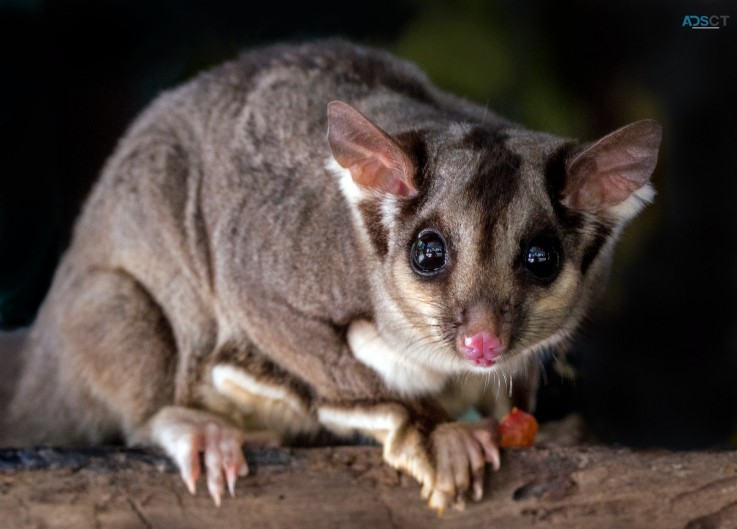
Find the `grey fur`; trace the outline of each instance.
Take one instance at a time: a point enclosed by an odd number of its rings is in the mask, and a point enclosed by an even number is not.
[[[203,74],[158,98],[131,126],[108,161],[77,222],[72,241],[25,347],[24,370],[4,443],[94,443],[117,439],[148,442],[147,423],[164,405],[207,408],[212,389],[208,371],[219,362],[243,363],[260,355],[260,361],[238,367],[293,390],[312,412],[325,403],[349,407],[397,401],[430,425],[447,420],[427,399],[438,395],[404,396],[351,354],[345,338],[346,328],[357,319],[372,320],[388,343],[406,352],[411,363],[430,358],[434,369],[447,370],[446,396],[462,374],[477,371],[453,356],[453,335],[469,306],[482,304],[510,330],[510,352],[497,371],[510,375],[541,347],[557,345],[574,331],[604,273],[613,242],[631,212],[571,210],[576,225],[565,226],[556,215],[545,163],[568,141],[545,134],[530,132],[482,108],[437,90],[416,67],[382,52],[338,41],[259,49]],[[407,148],[417,164],[418,197],[399,203],[393,219],[382,218],[380,197],[351,204],[325,162],[332,156],[327,139],[326,105],[333,100],[346,101]],[[530,312],[556,285],[540,286],[519,278],[520,243],[541,228],[556,230],[562,240],[569,283],[558,295],[561,305],[549,309],[546,322]],[[407,248],[418,228],[430,224],[445,231],[453,252],[453,269],[435,283],[416,279],[408,266]],[[419,329],[427,322],[409,291],[432,300],[438,329]],[[583,276],[579,271],[584,252],[601,233],[600,224],[610,228]],[[585,148],[571,148],[569,159]],[[395,319],[397,305],[405,314]]]

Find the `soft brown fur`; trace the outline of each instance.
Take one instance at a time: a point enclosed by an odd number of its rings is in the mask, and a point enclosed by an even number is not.
[[[386,460],[422,480],[434,506],[441,509],[471,487],[478,496],[478,450],[489,447],[483,428],[438,427],[478,399],[491,414],[489,378],[509,380],[540,350],[569,338],[602,280],[616,236],[643,202],[659,139],[659,127],[645,121],[592,147],[526,130],[483,109],[439,91],[413,66],[379,51],[331,41],[258,50],[203,74],[157,99],[131,126],[108,161],[77,222],[74,235],[23,352],[24,368],[2,443],[101,443],[119,439],[129,442],[161,443],[159,435],[191,410],[208,410],[217,424],[266,425],[288,433],[298,430],[362,431],[385,443]],[[469,310],[481,311],[510,346],[493,371],[467,365],[454,349],[455,336]],[[520,244],[545,227],[559,236],[565,257],[559,279],[547,287],[530,281],[519,269]],[[368,358],[397,358],[410,370],[423,364],[427,376],[441,381],[435,390],[403,390],[402,382],[352,354],[347,337],[358,321],[369,322],[376,333]],[[432,282],[419,277],[408,267],[408,244],[423,225],[445,230],[454,258],[447,273]],[[643,145],[636,179],[619,195],[597,172],[597,162],[639,142]],[[433,445],[467,446],[474,482],[447,483],[454,456],[445,462]],[[373,134],[367,173],[360,173],[351,142],[365,142]],[[345,101],[376,124],[370,125],[348,108],[332,118],[329,139],[326,106],[333,100]],[[222,388],[214,388],[215,367],[228,366]],[[299,421],[290,413],[305,410]]]

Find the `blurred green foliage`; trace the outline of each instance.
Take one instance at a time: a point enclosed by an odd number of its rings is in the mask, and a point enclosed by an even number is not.
[[[547,55],[548,48],[532,26],[535,20],[526,20],[524,25],[518,25],[518,17],[501,3],[476,0],[464,0],[456,2],[429,2],[400,36],[394,48],[397,53],[415,62],[440,86],[448,90],[501,111],[531,128],[568,136],[580,134],[587,124],[587,113],[574,105],[552,68],[553,61]]]

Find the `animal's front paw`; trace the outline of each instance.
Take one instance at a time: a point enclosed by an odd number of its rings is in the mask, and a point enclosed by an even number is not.
[[[422,484],[422,496],[429,501],[430,507],[441,513],[449,506],[464,507],[467,495],[478,501],[483,495],[483,483],[486,463],[491,463],[494,469],[499,469],[499,452],[495,442],[498,436],[498,425],[493,419],[487,419],[471,423],[440,423],[428,434],[411,421],[409,411],[402,406],[394,404],[373,407],[369,411],[325,406],[319,410],[320,422],[337,432],[355,430],[369,434],[382,443],[384,460],[393,467],[406,472]]]
[[[231,425],[216,415],[207,412],[181,407],[166,407],[156,414],[150,423],[150,434],[154,442],[163,448],[170,457],[174,460],[189,491],[194,494],[196,490],[195,484],[201,473],[200,453],[204,463],[208,490],[216,505],[220,505],[226,482],[231,495],[234,495],[235,485],[238,476],[248,475],[248,468],[242,452],[242,445],[246,437],[245,432]]]
[[[438,425],[430,436],[430,449],[434,467],[434,479],[431,486],[423,482],[423,497],[427,499],[430,507],[441,513],[450,506],[462,509],[465,505],[465,500],[468,495],[477,502],[482,498],[486,463],[490,463],[495,471],[500,465],[499,451],[494,441],[496,424],[491,420],[484,420],[473,423],[446,423]]]

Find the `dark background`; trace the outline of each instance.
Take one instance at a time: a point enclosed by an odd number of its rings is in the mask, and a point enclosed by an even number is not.
[[[199,70],[257,44],[339,35],[388,48],[419,63],[439,85],[487,105],[531,128],[591,140],[631,121],[651,116],[664,124],[664,140],[654,180],[659,193],[655,203],[625,231],[606,296],[584,329],[570,359],[580,374],[575,383],[564,382],[551,370],[543,387],[539,417],[555,419],[571,408],[581,410],[595,434],[604,441],[631,445],[682,448],[724,446],[737,432],[737,183],[735,106],[737,51],[737,16],[730,2],[599,2],[375,0],[364,4],[344,1],[288,2],[103,1],[99,0],[0,1],[0,328],[12,329],[29,323],[44,295],[56,263],[67,242],[72,222],[93,180],[129,121],[159,92],[186,79]],[[697,31],[681,27],[685,15],[731,15],[725,28]]]

